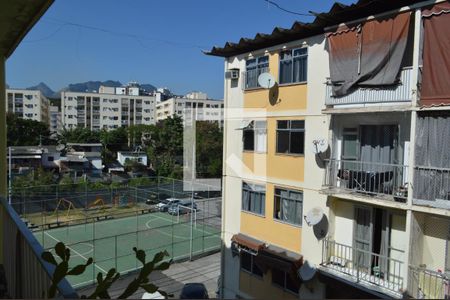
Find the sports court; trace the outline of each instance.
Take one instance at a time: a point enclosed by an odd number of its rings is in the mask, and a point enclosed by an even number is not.
[[[221,197],[195,199],[191,198],[196,205],[196,209],[192,209],[185,213],[172,215],[155,209],[161,193],[186,198],[187,193],[180,187],[178,192],[174,190],[175,184],[154,187],[125,187],[120,189],[121,198],[116,197],[117,191],[109,190],[81,191],[75,189],[64,194],[60,191],[55,195],[51,193],[42,193],[27,191],[26,202],[17,201],[13,204],[45,249],[53,251],[54,245],[61,240],[71,251],[70,266],[85,263],[91,256],[95,262],[80,276],[68,276],[69,282],[75,287],[80,287],[94,282],[98,272],[106,273],[110,268],[114,268],[122,274],[135,270],[142,265],[135,258],[133,247],[146,251],[148,261],[158,252],[166,250],[170,255],[169,259],[179,260],[192,258],[201,255],[219,251],[221,243],[220,230],[221,218],[220,213]],[[122,197],[127,201],[120,201]]]
[[[143,214],[136,217],[130,217],[106,220],[98,222],[53,229],[36,232],[35,235],[46,249],[51,248],[59,241],[64,242],[71,250],[71,258],[72,266],[86,262],[89,257],[94,257],[94,264],[88,268],[82,276],[71,276],[67,278],[74,287],[91,283],[98,272],[106,272],[111,268],[115,268],[122,273],[136,269],[139,265],[132,250],[135,245],[140,249],[145,250],[148,257],[152,257],[156,252],[167,250],[173,259],[189,258],[192,250],[192,256],[215,250],[220,246],[220,231],[216,228],[203,224],[196,224],[190,221],[190,215],[184,215],[180,217],[180,223],[176,222],[179,217],[160,212],[148,214]]]

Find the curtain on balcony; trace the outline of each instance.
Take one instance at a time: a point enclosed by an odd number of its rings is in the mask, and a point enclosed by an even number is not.
[[[392,85],[397,83],[402,61],[404,56],[408,37],[410,17],[409,11],[391,18],[377,19],[369,21],[361,25],[351,28],[340,28],[334,33],[328,34],[327,38],[329,55],[331,80],[333,87],[333,96],[343,96],[351,92],[352,88],[357,85],[376,86]]]
[[[424,41],[423,48],[423,66],[421,94],[421,104],[427,106],[446,104],[450,104],[450,86],[449,82],[450,74],[450,2],[443,2],[435,5],[432,8],[423,10]]]
[[[381,172],[388,172],[393,171],[393,167],[385,164],[392,164],[396,163],[397,153],[396,145],[397,135],[397,125],[361,125],[361,137],[360,158],[363,163],[362,168],[364,171]]]
[[[434,200],[438,199],[449,200],[450,192],[450,171],[446,170],[450,167],[450,112],[429,112],[420,114],[417,119],[416,130],[416,138],[415,161],[416,168],[414,176],[414,198],[422,200]]]
[[[355,250],[354,257],[354,263],[360,268],[366,269],[367,271],[370,270],[371,260],[370,262],[371,257],[370,253],[372,250],[372,216],[371,209],[364,208],[360,207],[355,207],[355,222],[354,239],[353,246]]]

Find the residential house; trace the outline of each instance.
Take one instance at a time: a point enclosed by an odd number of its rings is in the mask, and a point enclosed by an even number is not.
[[[101,175],[104,166],[103,166],[101,154],[103,145],[100,143],[67,143],[66,147],[66,155],[60,158],[61,164],[61,171],[64,172],[73,173],[75,177],[79,177],[85,175]]]
[[[128,162],[134,161],[144,166],[148,165],[147,157],[146,153],[135,152],[127,151],[118,151],[117,154],[117,160],[123,167]]]
[[[20,173],[25,172],[39,168],[50,169],[59,171],[59,164],[60,152],[57,148],[57,146],[16,146],[10,147],[11,155],[11,169],[15,171]],[[9,160],[9,154],[8,157]]]
[[[258,34],[252,39],[241,39],[238,44],[228,43],[223,48],[215,47],[207,54],[225,57],[225,104],[224,167],[222,296],[252,298],[362,298],[385,297],[400,298],[406,295],[419,298],[449,298],[450,248],[448,244],[450,232],[448,142],[448,104],[450,100],[450,54],[446,50],[450,44],[450,3],[446,1],[361,1],[349,6],[335,3],[328,13],[319,13],[311,24],[296,23],[289,29],[275,28],[271,34]],[[269,73],[276,82],[265,89],[260,86],[262,73]]]

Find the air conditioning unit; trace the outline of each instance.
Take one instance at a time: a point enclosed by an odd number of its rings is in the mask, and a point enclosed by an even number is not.
[[[230,79],[234,80],[239,79],[239,69],[230,69],[225,73],[225,77],[228,79]]]

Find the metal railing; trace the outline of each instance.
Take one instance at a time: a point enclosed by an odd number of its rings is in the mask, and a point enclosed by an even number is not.
[[[2,198],[0,200],[3,207],[2,220],[3,218],[3,249],[4,265],[8,296],[12,298],[42,298],[46,294],[51,283],[51,277],[55,269],[54,266],[42,260],[41,255],[44,249],[13,208]],[[66,279],[63,279],[58,285],[58,289],[59,297],[66,298],[78,298],[78,295]]]
[[[408,292],[411,297],[419,299],[450,299],[450,281],[446,274],[434,271],[412,266],[410,266],[409,269]]]
[[[243,86],[244,90],[258,88],[260,87],[258,83],[258,78],[260,74],[267,72],[269,72],[269,67],[261,67],[254,69],[245,71],[243,74]]]
[[[450,209],[450,168],[427,167],[423,166],[415,166],[414,171],[414,184],[413,203],[417,205],[422,205],[431,206],[439,208]]]
[[[334,97],[332,94],[332,87],[331,83],[327,82],[325,104],[328,105],[354,104],[373,103],[400,102],[406,102],[411,101],[412,97],[412,81],[411,83],[412,68],[405,68],[401,71],[400,78],[400,83],[394,86],[376,87],[361,87],[355,90],[351,93],[342,97]]]
[[[364,282],[379,287],[383,288],[400,295],[403,289],[404,282],[402,273],[404,265],[402,261],[368,251],[359,249],[353,247],[338,243],[332,240],[327,239],[323,240],[322,259],[321,266],[328,270],[348,275],[357,282]]]
[[[391,196],[395,200],[399,202],[406,202],[407,196],[407,182],[408,166],[404,165],[350,160],[343,160],[331,159],[326,161],[325,177],[324,184],[326,187],[351,192],[358,192],[359,194],[387,196]]]

